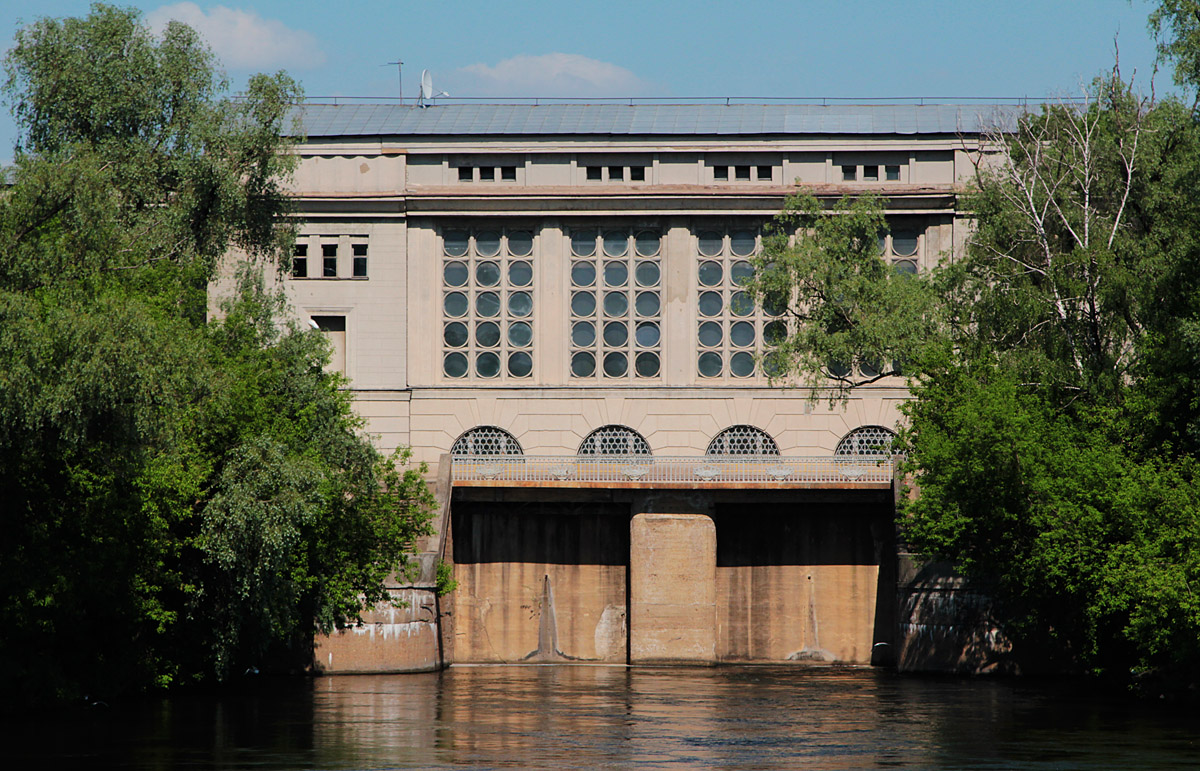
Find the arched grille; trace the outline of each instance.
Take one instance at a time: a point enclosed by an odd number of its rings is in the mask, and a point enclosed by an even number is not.
[[[650,447],[645,439],[635,431],[627,427],[618,425],[609,425],[597,429],[587,436],[580,445],[578,451],[578,455],[595,455],[618,456],[634,455],[647,456],[651,455]]]
[[[517,440],[508,432],[493,426],[481,426],[469,430],[462,434],[454,443],[451,450],[451,455],[498,456],[524,455],[523,451]]]
[[[840,456],[869,455],[887,455],[892,453],[893,443],[896,437],[895,433],[881,426],[863,426],[850,431],[839,443],[834,454]]]
[[[706,455],[713,456],[778,456],[779,452],[776,442],[765,432],[750,425],[735,425],[722,431],[714,437],[707,448]]]

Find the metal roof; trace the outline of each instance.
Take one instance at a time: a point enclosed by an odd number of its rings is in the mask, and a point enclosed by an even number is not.
[[[385,104],[307,104],[296,109],[307,137],[380,136],[587,135],[777,135],[800,134],[890,134],[894,135],[976,133],[991,126],[1011,127],[1026,108],[1012,105],[903,105],[685,104],[673,105],[651,104],[436,104],[428,106]]]

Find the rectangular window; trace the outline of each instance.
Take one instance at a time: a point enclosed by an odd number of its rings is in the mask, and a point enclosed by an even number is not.
[[[622,181],[624,177],[624,168],[619,166],[610,166],[608,169],[608,177],[609,181]]]
[[[863,181],[878,181],[879,177],[879,167],[876,165],[863,165]]]
[[[749,181],[751,179],[750,166],[736,166],[736,179],[739,180]]]
[[[639,166],[630,167],[630,181],[645,181],[645,167]]]
[[[352,244],[353,260],[353,271],[352,275],[355,277],[367,277],[367,244]]]
[[[331,358],[328,366],[330,370],[344,373],[346,356],[346,316],[311,316],[312,320],[331,343]]]
[[[292,263],[292,276],[298,278],[303,278],[307,277],[307,244],[295,244]]]
[[[494,181],[495,177],[495,171],[494,167],[479,167],[479,175],[480,181]]]
[[[773,178],[773,166],[757,166],[757,179],[760,181],[771,181]]]
[[[900,165],[889,165],[885,167],[886,179],[889,181],[900,181]]]
[[[458,177],[459,181],[473,181],[473,167],[467,166],[462,166],[458,168]]]
[[[602,174],[603,170],[602,167],[596,166],[588,166],[586,169],[586,178],[590,181],[597,181],[602,180]]]
[[[516,181],[516,167],[510,166],[501,167],[501,180]]]
[[[721,165],[713,167],[714,179],[720,181],[727,181],[729,178],[729,167]]]
[[[843,181],[855,181],[857,178],[857,167],[853,165],[843,165],[841,168]]]
[[[323,262],[323,277],[337,277],[337,254],[338,248],[336,244],[322,244]]]

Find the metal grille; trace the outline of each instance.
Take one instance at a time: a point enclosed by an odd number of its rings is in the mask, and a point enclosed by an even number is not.
[[[650,456],[651,452],[647,441],[635,431],[627,427],[615,425],[608,425],[594,431],[585,438],[579,447],[578,454],[585,456],[595,455],[610,456]]]
[[[835,455],[843,456],[848,455],[892,455],[892,446],[896,437],[895,433],[881,426],[864,426],[855,429],[848,433],[839,443],[835,451]]]
[[[484,426],[471,429],[460,436],[455,442],[450,453],[455,456],[502,456],[523,455],[523,450],[517,441],[512,435],[500,428],[489,426]]]
[[[711,456],[779,456],[777,444],[766,432],[749,425],[737,425],[724,430],[714,437],[707,448],[706,455]]]

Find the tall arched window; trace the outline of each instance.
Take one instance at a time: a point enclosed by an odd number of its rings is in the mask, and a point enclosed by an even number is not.
[[[760,429],[747,425],[735,425],[722,431],[714,437],[707,448],[706,455],[713,456],[779,456],[779,451],[777,445],[770,435]]]
[[[841,456],[868,455],[888,455],[892,453],[892,449],[896,434],[892,431],[881,426],[862,426],[851,431],[842,438],[835,451],[835,455]]]
[[[594,455],[623,456],[630,455],[647,456],[651,455],[650,447],[645,439],[637,432],[627,427],[618,425],[608,425],[595,430],[586,437],[580,445],[578,451],[578,455]]]
[[[464,432],[454,443],[451,450],[451,455],[462,456],[490,456],[523,455],[523,451],[520,445],[513,435],[497,427],[491,426],[480,426]]]

